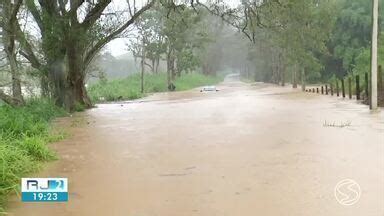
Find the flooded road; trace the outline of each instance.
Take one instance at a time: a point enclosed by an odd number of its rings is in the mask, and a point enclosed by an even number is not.
[[[69,181],[69,202],[56,204],[48,203],[22,203],[15,197],[9,203],[10,215],[25,216],[207,216],[321,216],[384,216],[384,112],[371,114],[366,106],[347,100],[300,92],[289,87],[281,88],[262,84],[250,85],[237,82],[227,82],[219,86],[221,92],[201,93],[197,90],[182,92],[156,94],[140,101],[121,104],[104,104],[68,119],[71,137],[52,146],[61,158],[45,169],[38,177],[67,177]],[[335,184],[344,179],[352,179],[360,185],[361,197],[355,205],[345,206],[338,203],[334,194]]]

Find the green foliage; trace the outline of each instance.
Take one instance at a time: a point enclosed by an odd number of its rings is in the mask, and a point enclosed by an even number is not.
[[[38,99],[40,100],[32,99],[26,106],[17,108],[5,105],[5,106],[0,107],[0,133],[4,135],[21,137],[25,135],[30,136],[41,134],[47,126],[49,120],[57,116],[60,116],[66,114],[63,110],[58,108],[50,101],[46,99]]]
[[[75,111],[78,112],[82,112],[86,110],[84,109],[86,109],[84,105],[79,103],[75,103],[74,108]]]
[[[20,148],[16,146],[10,145],[7,141],[0,138],[0,167],[2,168],[0,174],[0,209],[5,207],[4,204],[6,195],[13,191],[17,192],[19,185],[20,178],[26,174],[37,170],[39,167],[38,163],[37,163],[29,156],[27,152]]]
[[[176,87],[176,90],[181,91],[190,89],[195,88],[200,86],[211,85],[216,84],[222,81],[223,81],[223,76],[206,76],[201,74],[195,73],[191,74],[184,75],[176,79],[174,83]]]
[[[55,159],[55,154],[48,148],[47,143],[53,141],[63,138],[63,135],[55,135],[49,131],[49,121],[55,117],[65,115],[64,111],[56,107],[51,101],[43,99],[35,99],[28,102],[26,106],[17,108],[4,105],[0,107],[0,165],[1,169],[0,174],[0,213],[4,210],[5,198],[11,192],[18,192],[20,178],[27,174],[38,170],[42,162]]]
[[[264,28],[249,24],[247,28],[254,28],[255,45],[249,52],[250,58],[254,59],[253,63],[257,69],[255,77],[259,80],[270,81],[276,78],[277,67],[299,72],[304,66],[306,72],[305,80],[311,82],[324,82],[335,76],[340,79],[349,75],[364,74],[370,70],[370,54],[372,1],[360,0],[341,0],[319,1],[292,0],[284,1],[265,1],[258,9],[258,16],[250,15],[248,22],[261,23]],[[383,65],[384,60],[380,59],[384,54],[383,38],[379,42],[379,64]],[[379,24],[384,27],[384,10],[380,10]],[[380,0],[380,5],[384,5],[384,0]],[[277,57],[282,56],[282,61]]]
[[[35,135],[37,136],[28,137],[30,136],[25,136],[21,139],[16,141],[15,144],[20,148],[26,151],[27,154],[31,156],[33,160],[40,161],[47,161],[52,160],[56,158],[54,153],[48,148],[47,144],[48,136],[44,135]]]
[[[256,69],[255,79],[271,82],[270,81],[278,83],[282,76],[281,72],[293,68],[296,72],[301,71],[304,67],[306,72],[305,77],[306,81],[312,81],[318,79],[323,66],[320,61],[319,56],[327,54],[326,44],[333,26],[335,19],[333,15],[335,11],[333,0],[329,1],[285,0],[287,1],[266,1],[257,8],[259,14],[255,15],[250,14],[248,28],[253,28],[255,44],[249,51],[249,58],[256,59],[253,63]],[[265,27],[261,28],[257,25],[251,25],[254,23],[260,23]]]
[[[171,62],[177,61],[177,69],[177,73],[194,71],[199,67],[201,56],[199,56],[210,40],[208,30],[204,24],[204,18],[208,20],[207,14],[202,11],[197,12],[193,9],[184,5],[176,8],[168,8],[165,6],[157,5],[150,10],[146,11],[135,23],[139,33],[137,38],[131,39],[128,47],[135,57],[142,58],[144,50],[145,57],[154,63],[164,57]],[[168,71],[173,70],[173,66],[168,66]],[[154,73],[155,69],[152,65],[152,70]]]
[[[370,46],[372,26],[371,25],[372,20],[371,16],[372,8],[372,1],[360,0],[343,0],[334,5],[338,10],[333,14],[337,19],[329,38],[327,46],[330,54],[324,57],[323,62],[325,67],[323,74],[323,78],[329,78],[332,74],[336,74],[340,78],[347,75],[347,74],[364,73],[369,71],[370,63]],[[380,23],[383,23],[384,15],[382,10],[380,16]],[[383,40],[380,40],[379,44],[379,48],[381,51]],[[384,0],[380,0],[380,5],[384,4]]]
[[[140,75],[138,74],[132,75],[124,79],[118,79],[109,81],[106,83],[102,83],[100,82],[90,86],[88,90],[91,100],[95,102],[104,100],[107,101],[128,100],[140,98],[146,95],[145,93],[162,92],[167,91],[167,79],[165,73],[160,73],[158,74],[151,74],[145,75],[144,79],[144,94],[140,93]],[[224,78],[220,77],[205,76],[201,74],[194,73],[192,74],[184,74],[180,77],[176,79],[174,83],[176,87],[176,90],[185,90],[193,88],[200,86],[214,84],[220,82]]]
[[[361,75],[370,71],[370,60],[371,51],[370,47],[365,47],[367,48],[362,49],[358,56],[356,58],[356,65],[353,69],[353,74],[359,74]],[[384,66],[384,57],[383,59],[384,53],[384,38],[382,35],[379,40],[378,54],[379,58],[378,60],[378,64]]]

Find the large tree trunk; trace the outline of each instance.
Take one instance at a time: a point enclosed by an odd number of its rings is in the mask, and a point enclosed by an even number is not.
[[[66,88],[67,72],[64,61],[64,55],[60,58],[54,59],[50,59],[48,64],[49,76],[49,82],[52,83],[52,97],[55,102],[56,105],[61,107],[65,107],[65,94],[66,94],[65,90]]]
[[[85,86],[85,70],[84,61],[82,57],[83,50],[82,49],[80,43],[75,36],[69,35],[67,43],[65,48],[59,52],[56,53],[56,58],[49,61],[49,77],[50,81],[53,85],[53,97],[55,101],[57,106],[63,107],[70,112],[78,110],[84,108],[88,108],[92,107],[91,101],[87,94]]]
[[[59,90],[60,94],[60,99],[59,103],[69,111],[77,111],[77,109],[90,108],[92,107],[92,104],[86,90],[85,85],[85,77],[83,73],[79,72],[80,65],[68,63],[69,68],[67,80],[62,80],[63,85],[62,86],[63,88]]]
[[[76,36],[77,35],[72,35],[67,45],[68,67],[68,74],[69,76],[67,80],[67,87],[66,91],[67,91],[65,103],[65,107],[71,111],[73,111],[79,106],[83,108],[91,108],[92,106],[91,102],[87,94],[85,86],[85,67],[83,59],[82,53],[84,53],[82,49],[81,42]]]
[[[76,111],[76,109],[81,108],[79,109],[86,108],[91,108],[92,106],[90,99],[88,96],[85,86],[85,81],[84,83],[85,77],[83,76],[73,76],[75,77],[70,77],[69,86],[67,90],[66,98],[67,98],[65,106],[69,111]]]
[[[85,78],[84,69],[81,62],[76,55],[72,54],[74,53],[70,51],[68,53],[68,60],[58,60],[50,64],[50,81],[53,85],[53,97],[57,106],[63,107],[67,110],[71,112],[83,108],[88,108],[92,107],[92,104],[86,90],[85,85]]]

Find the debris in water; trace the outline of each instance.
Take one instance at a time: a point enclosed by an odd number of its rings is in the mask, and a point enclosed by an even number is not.
[[[350,121],[346,122],[341,122],[338,124],[334,122],[332,123],[325,121],[323,125],[325,127],[337,127],[342,128],[346,127],[351,126],[351,122]]]

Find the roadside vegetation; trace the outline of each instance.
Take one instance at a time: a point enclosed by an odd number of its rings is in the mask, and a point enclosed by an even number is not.
[[[85,86],[87,80],[100,78],[103,73],[109,78],[111,71],[120,76],[139,70],[142,77],[149,73],[156,74],[161,71],[167,72],[167,81],[164,86],[152,90],[159,91],[192,71],[199,71],[203,74],[212,76],[226,68],[257,81],[281,84],[292,83],[295,89],[300,84],[305,91],[305,84],[327,82],[332,79],[344,79],[369,72],[371,63],[372,1],[362,0],[341,0],[319,1],[296,0],[276,1],[240,1],[236,6],[224,1],[214,2],[188,1],[170,1],[148,0],[139,5],[134,0],[118,3],[121,11],[116,9],[111,1],[98,0],[93,3],[86,1],[79,1],[70,8],[61,1],[53,1],[49,4],[31,0],[26,1],[15,0],[0,2],[0,34],[2,40],[0,52],[1,76],[7,74],[5,81],[0,80],[0,86],[10,88],[12,92],[0,89],[0,99],[14,106],[21,106],[25,104],[22,88],[28,78],[34,77],[44,96],[50,96],[57,105],[69,111],[73,111],[91,108],[93,95],[89,95]],[[124,38],[127,42],[123,49],[129,51],[129,62],[119,58],[115,59],[105,50],[107,44],[117,38]],[[135,89],[116,97],[137,98],[150,89],[138,92]],[[384,25],[384,15],[382,9],[377,19],[381,30]],[[383,37],[379,31],[379,57],[383,50]],[[80,17],[73,11],[85,11]],[[382,5],[384,0],[374,0]]]
[[[0,198],[17,189],[19,177],[35,170],[41,162],[50,160],[55,157],[45,144],[54,139],[49,131],[49,120],[63,113],[60,107],[68,112],[81,111],[91,107],[94,102],[137,99],[149,93],[167,91],[171,83],[175,85],[177,91],[218,83],[223,79],[218,72],[227,71],[237,73],[249,80],[285,85],[290,82],[295,89],[300,84],[304,92],[306,85],[313,83],[327,83],[365,75],[371,69],[372,19],[372,1],[362,0],[336,0],[322,1],[292,0],[238,1],[237,5],[227,3],[233,1],[171,1],[147,0],[140,3],[136,0],[118,1],[104,0],[84,1],[72,0],[68,1],[2,0],[0,6],[0,105],[0,155]],[[119,48],[127,51],[127,59],[117,57],[108,52],[107,44],[116,39],[124,39],[127,43]],[[384,67],[384,41],[383,32],[379,32],[379,64]],[[384,29],[384,9],[378,18],[380,30]],[[384,105],[384,88],[381,84],[378,97]],[[32,96],[50,99],[28,101]],[[118,79],[111,79],[131,74],[137,71],[141,73]],[[87,88],[87,80],[97,81]],[[384,0],[373,0],[383,6]],[[26,91],[30,86],[31,92]]]
[[[140,74],[135,74],[123,79],[116,79],[108,81],[104,80],[90,86],[88,90],[91,98],[92,102],[109,101],[128,100],[137,99],[143,97],[148,93],[163,92],[168,91],[166,84],[167,80],[167,75],[164,73],[159,73],[157,74],[151,74],[145,75],[144,80],[144,91],[145,92],[141,93],[141,79]],[[196,73],[191,74],[186,74],[180,77],[175,79],[174,84],[176,87],[176,91],[180,91],[195,88],[200,86],[217,84],[223,80],[223,76],[208,76]]]
[[[51,101],[43,99],[27,101],[25,106],[21,107],[12,107],[8,105],[4,105],[0,106],[0,215],[4,210],[7,195],[13,192],[18,193],[20,185],[20,179],[30,173],[38,171],[42,163],[56,159],[55,153],[49,149],[47,144],[64,138],[64,134],[51,131],[49,126],[52,119],[59,116],[63,116],[67,113],[62,109],[57,107]]]

